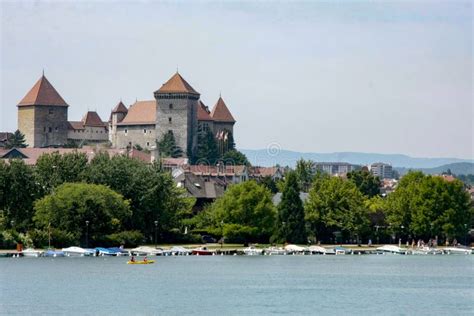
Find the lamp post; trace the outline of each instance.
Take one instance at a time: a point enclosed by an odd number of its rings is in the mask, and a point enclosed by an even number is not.
[[[469,225],[465,224],[464,225],[465,229],[464,238],[464,245],[467,246],[467,233],[468,235],[467,226]]]
[[[158,221],[156,220],[154,221],[155,229],[155,248],[157,245],[157,233]]]
[[[88,248],[88,231],[89,221],[87,220],[85,221],[86,227],[86,248]]]

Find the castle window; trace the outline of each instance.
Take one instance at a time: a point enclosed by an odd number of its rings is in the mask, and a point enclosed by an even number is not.
[[[172,130],[168,130],[168,134],[173,135],[173,131]]]
[[[172,118],[170,117],[168,118],[170,125],[172,122]]]
[[[148,147],[149,146],[149,142],[146,142],[146,146]]]
[[[125,129],[124,132],[126,135],[128,133],[128,129]]]
[[[144,130],[144,134],[146,134],[147,130],[145,128]]]
[[[50,133],[52,132],[52,128],[50,126],[48,129],[49,134]]]
[[[51,116],[54,112],[53,109],[49,109],[49,113]]]
[[[44,126],[43,131],[46,132],[46,127],[45,128]]]
[[[172,110],[173,108],[173,104],[170,103],[169,105],[169,109]]]
[[[55,127],[55,131],[57,132],[58,131],[58,127]]]

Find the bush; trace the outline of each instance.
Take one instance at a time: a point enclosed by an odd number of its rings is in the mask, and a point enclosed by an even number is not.
[[[123,245],[127,247],[135,247],[139,245],[143,242],[144,238],[143,234],[139,231],[137,230],[133,230],[131,231],[124,231],[107,235],[105,241],[107,244],[112,246]]]

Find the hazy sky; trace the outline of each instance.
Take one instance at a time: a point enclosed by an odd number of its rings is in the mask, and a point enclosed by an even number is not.
[[[122,99],[128,105],[136,100],[153,100],[153,93],[177,70],[199,92],[204,103],[213,107],[220,92],[236,119],[235,136],[238,147],[252,149],[276,146],[290,150],[320,152],[351,151],[394,153],[423,156],[473,158],[473,8],[470,1],[416,2],[403,1],[253,2],[219,2],[91,1],[66,2],[62,1],[27,1],[22,3],[0,1],[1,16],[0,79],[1,109],[0,130],[14,130],[17,126],[17,104],[39,78],[44,67],[47,77],[69,104],[69,120],[79,120],[88,109],[97,111],[107,121],[111,109]]]

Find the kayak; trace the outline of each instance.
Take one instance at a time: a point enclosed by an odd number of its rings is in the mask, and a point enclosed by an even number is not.
[[[149,260],[145,261],[128,261],[127,264],[152,264],[156,261],[152,260]]]

